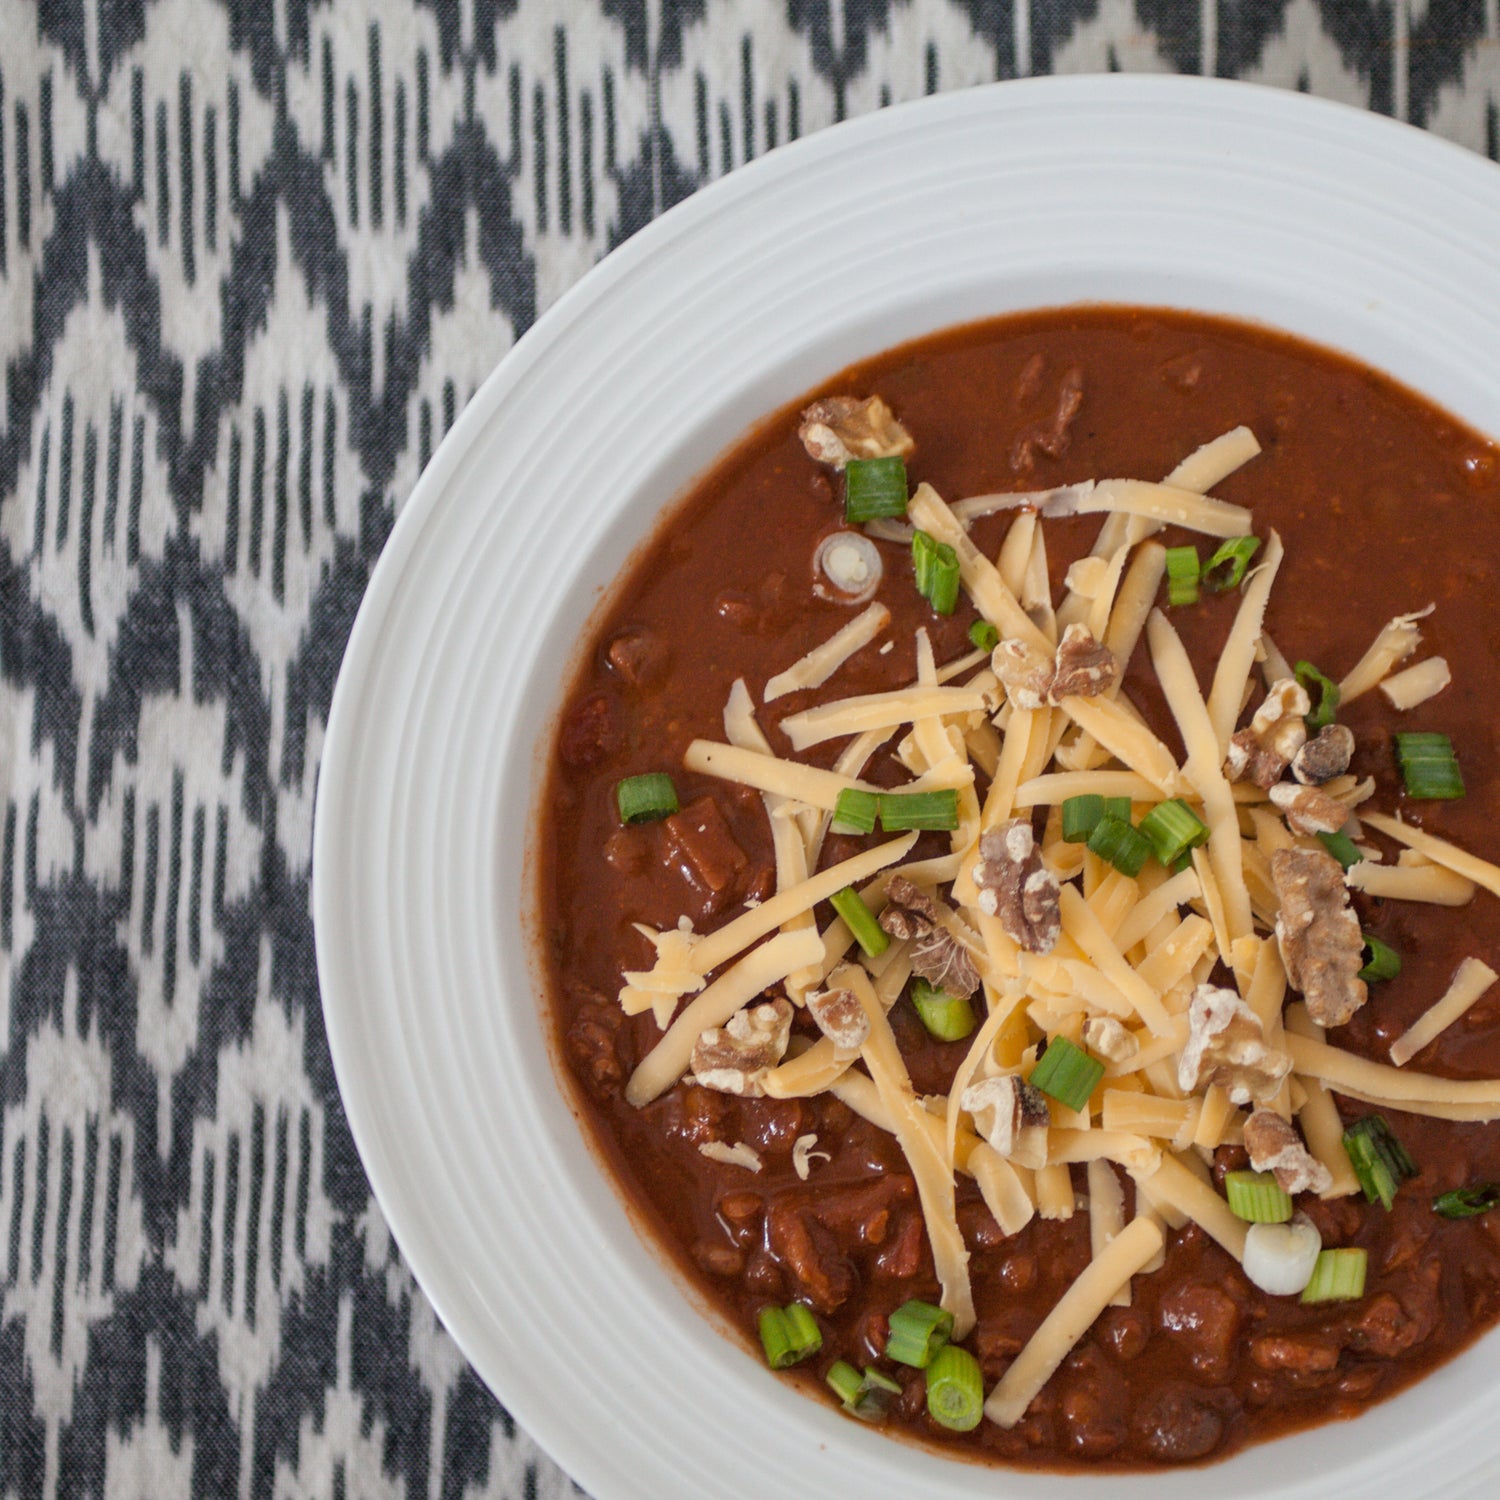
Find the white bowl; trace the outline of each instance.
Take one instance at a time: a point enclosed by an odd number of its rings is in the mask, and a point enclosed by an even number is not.
[[[1500,173],[1476,156],[1383,119],[1295,95],[1189,79],[1117,76],[1029,81],[952,94],[868,116],[776,152],[677,207],[609,257],[524,336],[463,413],[400,516],[361,607],[340,677],[323,755],[315,830],[314,911],[326,1025],[347,1113],[376,1194],[419,1281],[482,1378],[597,1500],[763,1500],[769,1496],[1062,1497],[1080,1479],[969,1466],[871,1432],[799,1394],[728,1337],[637,1226],[582,1134],[551,1053],[540,970],[528,946],[529,864],[542,753],[587,615],[664,506],[752,422],[850,361],[936,328],[1010,310],[1091,300],[1163,304],[1255,318],[1340,348],[1397,376],[1489,433],[1500,429]],[[1500,1469],[1500,1337],[1494,1336],[1367,1415],[1243,1452],[1214,1469],[1101,1480],[1111,1496],[1342,1496],[1491,1493]]]

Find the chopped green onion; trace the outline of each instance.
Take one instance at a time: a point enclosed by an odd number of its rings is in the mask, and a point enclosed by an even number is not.
[[[1113,818],[1126,823],[1130,823],[1132,818],[1132,803],[1130,797],[1105,797],[1103,801],[1103,809],[1102,816],[1106,818]]]
[[[1314,1265],[1312,1276],[1301,1296],[1303,1304],[1339,1300],[1352,1300],[1360,1298],[1364,1292],[1367,1268],[1367,1252],[1364,1248],[1350,1247],[1321,1250]]]
[[[1387,1211],[1392,1207],[1397,1189],[1402,1181],[1417,1175],[1417,1166],[1380,1114],[1372,1114],[1357,1121],[1343,1133],[1343,1145],[1369,1203],[1380,1202]]]
[[[1155,806],[1141,820],[1139,831],[1149,840],[1153,852],[1160,863],[1170,867],[1185,854],[1209,840],[1209,829],[1182,799],[1171,799]]]
[[[1482,1183],[1450,1191],[1434,1198],[1433,1207],[1434,1211],[1445,1218],[1454,1219],[1473,1217],[1487,1212],[1500,1204],[1500,1184]]]
[[[822,1334],[810,1309],[803,1303],[795,1302],[784,1308],[768,1306],[759,1315],[759,1333],[767,1361],[774,1370],[786,1369],[821,1349]]]
[[[936,613],[943,615],[952,614],[957,604],[960,580],[960,569],[956,554],[950,545],[938,541],[925,531],[917,530],[912,539],[912,554],[918,592],[928,599]]]
[[[970,1001],[966,996],[952,994],[934,986],[923,977],[913,980],[911,991],[912,1002],[925,1028],[934,1038],[944,1041],[957,1041],[971,1035],[977,1021]]]
[[[1106,815],[1096,825],[1087,842],[1090,849],[1122,873],[1133,878],[1138,874],[1153,850],[1149,840],[1128,822]]]
[[[930,1416],[941,1426],[957,1432],[971,1431],[979,1424],[983,1413],[983,1387],[981,1370],[974,1356],[959,1346],[948,1344],[936,1353],[926,1371],[927,1407]]]
[[[839,1398],[845,1413],[865,1421],[878,1422],[885,1417],[893,1398],[902,1392],[899,1383],[871,1367],[866,1367],[863,1375],[846,1361],[838,1360],[825,1375],[826,1382]]]
[[[1199,555],[1195,545],[1167,548],[1165,554],[1169,606],[1180,606],[1194,603],[1198,601],[1200,572]]]
[[[889,1359],[918,1368],[926,1368],[933,1357],[951,1336],[954,1320],[950,1311],[913,1298],[892,1312],[889,1319],[889,1336],[885,1352]]]
[[[1202,568],[1202,583],[1213,592],[1226,592],[1239,586],[1243,580],[1249,563],[1261,544],[1255,536],[1242,536],[1223,541]]]
[[[1406,733],[1395,734],[1396,753],[1407,794],[1417,799],[1450,800],[1465,796],[1465,785],[1448,736],[1440,733]]]
[[[1305,723],[1309,730],[1318,731],[1334,722],[1335,715],[1340,703],[1341,694],[1339,686],[1308,661],[1298,661],[1294,669],[1297,680],[1311,695],[1316,687],[1318,694],[1318,699],[1311,712],[1305,716]]]
[[[878,793],[881,824],[886,831],[915,830],[954,831],[959,826],[958,792],[955,788],[929,792],[899,793]]]
[[[845,467],[845,520],[851,524],[861,524],[875,519],[904,517],[907,512],[908,486],[904,460],[898,456],[850,460]]]
[[[1292,1198],[1278,1183],[1273,1173],[1242,1170],[1228,1172],[1225,1177],[1226,1196],[1231,1211],[1240,1219],[1253,1223],[1280,1224],[1291,1220],[1294,1207]]]
[[[1062,839],[1070,843],[1086,843],[1103,816],[1105,799],[1100,794],[1080,794],[1065,799],[1061,805]]]
[[[867,956],[876,957],[889,946],[889,936],[880,926],[876,918],[857,890],[850,886],[842,889],[830,898],[830,903],[849,928],[856,941]]]
[[[1402,966],[1399,953],[1366,931],[1363,935],[1365,949],[1369,956],[1364,966],[1359,972],[1357,977],[1368,982],[1388,980],[1397,976]]]
[[[969,628],[968,635],[971,642],[976,648],[992,653],[1000,639],[998,630],[991,622],[981,619],[973,622]]]
[[[839,792],[829,831],[838,834],[868,834],[874,830],[879,812],[879,799],[877,794],[852,788],[845,788]]]
[[[1339,830],[1331,833],[1318,831],[1317,837],[1329,854],[1333,856],[1346,871],[1363,860],[1363,856],[1348,834]]]
[[[618,783],[616,789],[617,806],[621,822],[628,825],[661,819],[679,811],[679,804],[672,778],[664,773],[649,773],[626,778]]]
[[[1051,1039],[1033,1068],[1029,1083],[1075,1112],[1083,1109],[1105,1073],[1105,1064],[1063,1036],[1057,1036]]]

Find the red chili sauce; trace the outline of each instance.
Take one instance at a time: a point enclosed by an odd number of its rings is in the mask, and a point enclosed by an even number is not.
[[[907,472],[948,499],[1114,476],[1159,478],[1205,440],[1246,423],[1265,451],[1214,491],[1253,510],[1256,533],[1279,530],[1287,551],[1265,623],[1289,661],[1308,658],[1337,680],[1393,615],[1433,604],[1423,651],[1448,658],[1453,686],[1404,717],[1373,691],[1339,715],[1358,737],[1353,771],[1377,779],[1370,807],[1395,813],[1482,856],[1500,850],[1500,783],[1492,701],[1500,646],[1500,479],[1494,445],[1382,374],[1284,335],[1235,322],[1166,311],[1089,306],[981,322],[906,345],[846,370],[754,430],[673,508],[596,620],[559,724],[543,805],[539,884],[552,1017],[583,1116],[623,1191],[680,1267],[752,1342],[760,1308],[801,1298],[816,1307],[824,1345],[800,1371],[814,1390],[833,1361],[880,1362],[889,1312],[912,1296],[936,1302],[939,1290],[910,1171],[896,1142],[829,1095],[807,1100],[741,1099],[684,1082],[639,1111],[624,1101],[621,1084],[661,1034],[650,1014],[626,1019],[616,1003],[623,969],[649,969],[655,953],[631,924],[718,926],[775,889],[769,828],[759,793],[682,770],[682,751],[695,736],[722,741],[725,698],[741,676],[759,705],[764,684],[856,612],[813,595],[811,560],[821,538],[843,527],[839,479],[810,459],[797,438],[798,411],[818,394],[880,394],[917,441]],[[1455,1123],[1384,1111],[1420,1169],[1388,1212],[1357,1197],[1299,1200],[1329,1244],[1367,1247],[1370,1276],[1362,1299],[1309,1306],[1258,1291],[1231,1257],[1194,1225],[1168,1233],[1165,1267],[1134,1278],[1132,1306],[1107,1308],[1014,1428],[949,1434],[926,1415],[921,1373],[895,1366],[904,1388],[887,1426],[981,1459],[1046,1468],[1139,1468],[1220,1458],[1247,1444],[1363,1410],[1463,1348],[1500,1314],[1500,1212],[1452,1222],[1432,1212],[1434,1194],[1500,1176],[1500,1125]],[[958,1221],[969,1249],[978,1326],[966,1342],[992,1385],[1090,1259],[1088,1213],[1003,1235],[968,1178],[958,1178]],[[1361,925],[1400,951],[1404,968],[1330,1042],[1373,1059],[1442,993],[1465,955],[1500,968],[1500,901],[1484,891],[1460,909],[1355,898]],[[779,719],[812,703],[911,683],[916,627],[929,629],[939,664],[969,650],[970,603],[938,618],[913,587],[909,548],[881,542],[892,651],[864,648],[823,689],[795,692],[757,711],[776,754],[791,755]],[[614,798],[620,778],[659,769],[673,774],[682,805],[707,797],[722,817],[727,883],[709,891],[663,822],[621,828]],[[1410,1069],[1460,1078],[1500,1077],[1500,995],[1490,994],[1413,1061]],[[1404,796],[1390,737],[1404,727],[1446,732],[1457,749],[1468,791],[1461,801],[1412,803]],[[932,1041],[905,997],[889,1017],[917,1092],[944,1092],[968,1044]],[[1169,611],[1205,684],[1234,615],[1233,593]],[[1123,689],[1175,754],[1182,745],[1141,645]],[[1068,564],[1093,544],[1100,516],[1046,522],[1054,599]],[[748,1142],[765,1163],[758,1175],[704,1157],[707,1141]],[[792,1171],[793,1141],[814,1132],[821,1152],[806,1183]],[[973,540],[993,558],[1009,518],[976,521]],[[1059,424],[1059,392],[1080,373],[1084,398],[1070,422]],[[886,747],[865,774],[883,785],[903,779]],[[823,866],[874,841],[829,836]],[[1214,1179],[1246,1161],[1239,1148],[1219,1148]],[[927,835],[915,854],[946,852],[946,835]],[[842,740],[799,757],[828,766]],[[1340,1098],[1346,1121],[1370,1109]],[[1204,539],[1168,530],[1166,545]]]

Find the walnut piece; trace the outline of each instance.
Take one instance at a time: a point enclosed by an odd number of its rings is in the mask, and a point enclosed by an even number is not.
[[[1307,1191],[1323,1193],[1333,1185],[1330,1171],[1308,1151],[1293,1126],[1271,1109],[1255,1109],[1244,1125],[1244,1143],[1255,1171],[1272,1171],[1283,1190],[1292,1195]]]
[[[1280,779],[1287,766],[1304,745],[1307,735],[1304,719],[1311,706],[1307,691],[1293,678],[1281,678],[1274,683],[1247,728],[1236,732],[1231,739],[1225,764],[1225,773],[1231,781],[1248,781],[1267,790]]]
[[[900,875],[892,877],[887,890],[888,904],[880,918],[880,925],[891,936],[912,942],[909,954],[913,972],[951,995],[969,997],[979,988],[980,977],[968,950],[943,924],[934,901],[906,878]]]
[[[706,1029],[693,1046],[690,1067],[697,1083],[704,1088],[745,1097],[763,1096],[762,1082],[767,1072],[782,1060],[788,1045],[793,1008],[787,1000],[779,999],[741,1009],[722,1027]]]
[[[989,1078],[966,1087],[960,1101],[962,1108],[970,1113],[979,1132],[998,1153],[1020,1165],[1037,1170],[1046,1165],[1048,1131],[1050,1116],[1045,1097],[1039,1089],[1015,1076],[1006,1075]]]
[[[981,911],[998,916],[1007,934],[1028,952],[1051,953],[1060,933],[1060,887],[1056,875],[1045,867],[1029,821],[1018,817],[985,831],[979,842],[980,859],[973,871]]]
[[[1349,811],[1344,805],[1315,786],[1279,781],[1269,789],[1271,802],[1284,814],[1287,825],[1294,834],[1307,835],[1338,832],[1349,819]]]
[[[1135,1056],[1139,1051],[1139,1040],[1121,1021],[1112,1017],[1091,1017],[1084,1024],[1082,1036],[1085,1045],[1090,1052],[1111,1062],[1122,1063]]]
[[[1368,989],[1357,973],[1363,965],[1363,939],[1338,860],[1321,850],[1283,849],[1272,855],[1272,878],[1280,906],[1274,930],[1290,984],[1304,995],[1311,1018],[1324,1026],[1342,1026],[1365,1004]]]
[[[819,400],[804,410],[798,435],[809,455],[818,462],[841,470],[850,460],[909,455],[916,444],[879,395],[861,399],[846,396],[835,396]]]
[[[1201,983],[1195,991],[1189,1006],[1189,1036],[1178,1063],[1178,1084],[1187,1094],[1215,1083],[1225,1089],[1233,1103],[1242,1105],[1272,1097],[1292,1067],[1290,1056],[1267,1044],[1259,1017],[1232,991]]]
[[[809,992],[806,998],[807,1009],[820,1029],[834,1044],[836,1051],[841,1054],[856,1054],[870,1035],[870,1022],[858,998],[852,991],[843,988]]]
[[[1292,772],[1297,781],[1305,785],[1321,785],[1345,773],[1350,765],[1355,748],[1355,737],[1347,725],[1329,724],[1324,727],[1315,738],[1307,741],[1291,760]]]
[[[1113,684],[1117,674],[1117,665],[1112,652],[1095,638],[1085,625],[1076,622],[1067,627],[1057,650],[1054,674],[1048,692],[1048,700],[1055,705],[1067,697],[1093,697],[1106,693]]]
[[[1030,647],[1019,639],[1001,640],[992,654],[992,667],[1005,689],[1008,697],[1017,709],[1038,710],[1046,706],[1055,671],[1055,662]]]

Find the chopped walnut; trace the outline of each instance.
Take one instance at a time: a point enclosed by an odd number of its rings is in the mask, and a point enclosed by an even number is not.
[[[863,400],[846,396],[834,396],[817,401],[804,410],[798,435],[809,455],[818,462],[841,469],[851,460],[906,455],[914,450],[914,440],[878,395]]]
[[[1236,732],[1231,739],[1224,769],[1230,780],[1247,781],[1267,790],[1280,779],[1287,766],[1306,742],[1307,733],[1304,718],[1311,706],[1307,691],[1293,678],[1281,678],[1274,683],[1246,729]]]
[[[1058,879],[1044,864],[1029,821],[1014,818],[983,833],[979,843],[980,859],[973,871],[980,909],[990,915],[998,915],[1007,934],[1029,952],[1051,953],[1060,932],[1060,891]]]
[[[1344,805],[1315,786],[1280,781],[1269,789],[1270,799],[1283,814],[1292,832],[1301,835],[1338,832],[1349,819],[1349,811]]]
[[[973,1118],[977,1129],[997,1152],[1020,1165],[1035,1169],[1046,1166],[1047,1138],[1050,1116],[1045,1097],[1040,1090],[1016,1076],[1004,1075],[983,1080],[966,1088],[961,1097],[961,1105]]]
[[[807,1008],[819,1028],[833,1043],[837,1052],[852,1054],[858,1052],[870,1034],[869,1020],[857,996],[844,988],[809,992],[806,999]]]
[[[1106,693],[1113,684],[1117,674],[1117,666],[1113,653],[1095,638],[1085,625],[1076,622],[1067,627],[1057,651],[1055,669],[1048,693],[1049,702],[1058,704],[1066,697],[1093,697]]]
[[[952,995],[971,996],[979,986],[980,977],[967,948],[943,925],[935,903],[907,878],[898,875],[891,879],[887,892],[888,904],[880,918],[880,925],[890,936],[911,941],[910,958],[913,972]]]
[[[1267,1043],[1259,1017],[1232,991],[1202,983],[1194,993],[1189,1008],[1189,1036],[1178,1062],[1178,1085],[1188,1094],[1214,1083],[1225,1089],[1233,1103],[1242,1105],[1272,1097],[1291,1068],[1291,1057]]]
[[[1055,671],[1055,663],[1016,638],[1000,641],[992,654],[992,667],[1006,690],[1007,696],[1017,709],[1038,710],[1046,706]]]
[[[1279,903],[1275,932],[1290,984],[1304,995],[1312,1019],[1324,1026],[1342,1026],[1365,1004],[1368,989],[1357,973],[1363,965],[1363,939],[1338,860],[1321,850],[1283,849],[1272,854],[1272,877]]]
[[[1297,781],[1306,785],[1321,785],[1345,773],[1350,765],[1355,748],[1355,739],[1352,731],[1345,725],[1329,724],[1324,727],[1315,738],[1309,740],[1298,750],[1291,763],[1292,772]]]
[[[1121,1021],[1112,1017],[1093,1017],[1085,1022],[1082,1035],[1084,1043],[1089,1051],[1111,1062],[1124,1063],[1139,1052],[1139,1040]]]
[[[693,1047],[690,1067],[697,1083],[704,1088],[745,1097],[761,1097],[764,1075],[781,1060],[787,1049],[793,1008],[784,998],[770,1002],[740,1009],[723,1027],[705,1029]]]
[[[1330,1171],[1308,1151],[1293,1126],[1272,1110],[1256,1109],[1244,1124],[1244,1143],[1255,1171],[1272,1171],[1279,1185],[1290,1195],[1308,1191],[1323,1193],[1333,1185]]]

